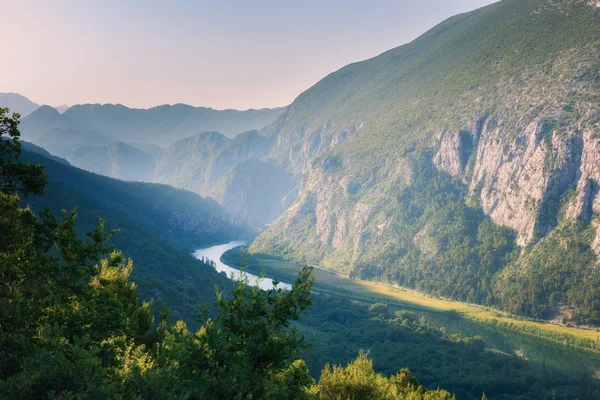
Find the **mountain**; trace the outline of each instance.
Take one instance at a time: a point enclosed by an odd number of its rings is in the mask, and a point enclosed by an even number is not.
[[[106,229],[119,229],[111,242],[127,256],[134,259],[135,267],[132,279],[138,284],[142,299],[154,298],[158,312],[166,306],[176,318],[184,318],[193,325],[197,319],[198,305],[214,304],[214,285],[225,285],[229,281],[226,277],[215,272],[213,268],[193,258],[189,252],[201,246],[237,238],[246,233],[243,227],[232,226],[222,210],[216,203],[204,199],[197,195],[164,185],[141,183],[125,182],[93,174],[52,160],[40,154],[28,151],[25,145],[21,160],[44,165],[44,171],[48,176],[48,182],[43,197],[30,197],[22,200],[36,210],[40,210],[47,206],[52,212],[60,214],[61,209],[77,209],[77,225],[82,233],[96,228],[100,218],[106,219]]]
[[[211,186],[237,162],[258,154],[243,147],[262,148],[260,156],[269,154],[271,139],[260,136],[254,128],[261,128],[271,123],[282,113],[283,109],[271,109],[240,111],[232,110],[221,111],[178,104],[174,106],[162,106],[146,110],[132,109],[119,105],[79,105],[71,107],[62,114],[52,107],[43,106],[22,120],[20,127],[23,139],[38,145],[78,167],[115,178],[150,181],[155,174],[158,181],[193,190],[203,195],[209,195],[206,189],[199,190],[198,186]],[[192,137],[207,128],[219,128],[230,137],[248,131],[235,141],[214,165],[214,170],[209,171],[211,176],[201,183],[197,181],[199,170],[209,157],[209,152],[193,154],[180,147],[192,145],[195,139],[186,140],[182,138]],[[172,144],[174,147],[160,160],[160,168],[155,172],[153,159],[163,153],[163,148]],[[217,133],[222,143],[231,140],[223,134]],[[170,154],[176,155],[174,161],[169,161]],[[190,172],[193,179],[188,183]],[[236,154],[245,151],[248,155]]]
[[[154,156],[143,151],[136,147],[120,142],[115,143],[111,138],[94,131],[77,131],[70,129],[59,129],[55,128],[43,134],[36,142],[40,146],[52,154],[65,159],[78,168],[113,178],[132,181],[151,181],[154,169]],[[154,147],[144,146],[150,151],[156,152]]]
[[[298,184],[293,175],[280,166],[264,158],[270,153],[274,143],[272,138],[260,135],[257,130],[241,133],[232,140],[217,132],[207,132],[175,142],[156,159],[153,181],[185,189],[213,199],[220,203],[234,219],[243,221],[255,227],[260,227],[272,221],[286,209],[281,204],[287,204],[283,198]]]
[[[22,139],[36,143],[42,136],[47,132],[57,129],[85,132],[91,129],[83,123],[58,112],[56,109],[49,106],[42,106],[26,117],[22,119],[19,127]]]
[[[7,108],[13,112],[19,113],[21,115],[22,119],[40,107],[39,105],[33,102],[27,98],[19,94],[15,93],[0,93],[0,108]]]
[[[236,164],[220,181],[213,192],[214,199],[236,220],[243,221],[251,226],[261,227],[276,219],[290,204],[289,198],[293,199],[296,193],[294,189],[298,187],[291,174],[272,162],[262,161],[255,158],[251,158],[245,161]]]
[[[85,170],[113,178],[129,181],[141,181],[150,182],[154,171],[154,158],[153,156],[123,142],[109,144],[104,146],[86,146],[74,147],[66,158],[74,165]]]
[[[232,140],[217,132],[206,132],[178,141],[166,149],[156,160],[156,170],[153,178],[155,182],[168,184],[198,193],[205,193],[209,191],[211,185],[215,183],[208,176],[211,159],[226,147]]]
[[[113,143],[111,139],[98,132],[92,131],[81,131],[70,129],[65,129],[55,128],[46,132],[34,142],[47,150],[52,154],[68,159],[72,148],[76,148],[84,146],[104,146]]]
[[[63,113],[70,107],[67,105],[59,105],[61,106],[54,107],[58,112],[62,114]]]
[[[66,165],[72,165],[68,161],[60,157],[53,155],[43,148],[28,142],[24,141],[20,141],[23,150],[28,152],[35,153],[59,163]]]
[[[127,144],[143,152],[152,156],[152,157],[156,157],[160,155],[164,150],[164,149],[158,146],[152,144],[144,143],[129,143]]]
[[[65,116],[75,119],[92,129],[106,134],[120,141],[149,143],[162,147],[166,147],[179,140],[206,131],[218,131],[228,137],[233,137],[238,134],[245,131],[262,128],[270,124],[283,113],[284,108],[239,111],[235,110],[216,110],[204,107],[194,107],[182,104],[160,106],[148,109],[133,109],[120,105],[112,105],[87,104],[73,106],[64,112]]]
[[[259,136],[257,131],[250,131],[242,134],[232,140],[217,132],[206,132],[178,141],[172,145],[158,157],[154,178],[156,182],[168,184],[207,195],[211,193],[218,181],[222,177],[233,167],[238,163],[253,157],[258,158],[269,153],[271,146],[271,139]]]
[[[600,323],[600,277],[597,271],[599,250],[600,112],[597,106],[600,92],[600,9],[594,0],[505,0],[472,12],[452,17],[410,43],[333,73],[299,96],[276,122],[261,133],[275,141],[269,157],[302,178],[302,187],[294,203],[252,245],[251,252],[263,252],[323,266],[354,276],[386,281],[443,296],[500,307],[511,312],[541,318],[559,318],[565,321]]]

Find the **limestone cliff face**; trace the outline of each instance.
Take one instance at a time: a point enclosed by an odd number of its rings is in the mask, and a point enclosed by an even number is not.
[[[264,134],[275,139],[270,158],[302,179],[298,196],[288,209],[257,237],[249,250],[318,265],[362,278],[384,280],[440,295],[483,304],[498,304],[511,312],[546,318],[569,307],[581,322],[594,320],[597,303],[572,296],[576,292],[590,292],[586,299],[595,298],[596,276],[600,252],[600,12],[595,2],[584,0],[505,0],[479,10],[449,19],[413,42],[369,60],[347,66],[330,75],[298,97],[283,116]]]
[[[592,116],[598,111],[591,108],[580,121],[574,121],[565,127],[559,127],[533,112],[515,121],[499,124],[500,115],[491,115],[480,129],[468,130],[445,135],[441,140],[434,160],[437,167],[454,176],[460,177],[469,185],[471,195],[478,198],[484,210],[498,224],[509,226],[518,232],[518,243],[524,246],[550,232],[557,224],[560,218],[568,220],[580,219],[589,223],[600,210],[600,199],[598,195],[600,172],[600,128]],[[562,204],[564,211],[560,213],[561,201],[567,204]],[[460,135],[469,139],[459,139]],[[554,117],[558,118],[560,114],[556,113]]]
[[[283,129],[274,129],[275,143],[269,158],[276,160],[281,164],[285,165],[295,173],[299,175],[306,174],[311,168],[312,163],[316,158],[325,154],[333,148],[338,146],[345,142],[362,128],[363,124],[361,123],[353,125],[344,124],[339,126],[335,124],[329,123],[324,124],[312,129],[303,124],[297,129],[288,129],[285,123],[293,123],[294,119],[294,107],[290,107],[288,111],[283,115],[282,119]]]
[[[556,225],[561,198],[570,189],[574,189],[581,174],[580,169],[590,168],[582,159],[584,144],[581,131],[570,129],[563,131],[551,131],[547,124],[539,117],[534,117],[532,123],[523,118],[515,124],[499,125],[495,116],[491,116],[480,132],[474,131],[474,135],[477,145],[473,148],[469,141],[466,145],[447,146],[448,139],[443,138],[435,160],[465,160],[472,157],[470,165],[454,163],[436,163],[438,167],[452,175],[462,177],[469,186],[472,196],[478,197],[484,210],[498,224],[509,226],[518,232],[518,243],[523,246],[546,234]],[[567,217],[581,217],[574,211],[567,213]],[[470,139],[471,135],[464,131],[460,133]]]
[[[321,126],[309,120],[304,124],[294,123],[294,104],[280,122],[275,146],[271,156],[304,178],[296,202],[256,241],[255,248],[264,248],[269,241],[284,246],[300,239],[310,251],[301,256],[313,263],[330,261],[340,267],[367,257],[374,239],[394,235],[398,223],[395,194],[398,188],[411,185],[411,164],[397,143],[412,135],[427,138],[421,141],[433,154],[431,159],[437,169],[462,181],[468,188],[468,197],[476,202],[495,223],[512,228],[517,232],[517,245],[526,246],[549,234],[561,221],[581,219],[589,224],[600,211],[600,109],[593,99],[599,84],[589,80],[599,64],[597,45],[562,53],[541,70],[523,73],[519,79],[509,80],[492,87],[465,92],[452,111],[438,110],[428,126],[436,131],[427,136],[422,127],[411,125],[412,131],[402,131],[396,140],[390,132],[375,148],[363,146],[373,135],[373,121],[344,124],[332,122]],[[436,245],[428,240],[425,229],[415,239],[414,245],[434,254]],[[600,232],[591,246],[600,254]],[[360,163],[369,156],[368,163]],[[365,165],[364,170],[355,165]]]

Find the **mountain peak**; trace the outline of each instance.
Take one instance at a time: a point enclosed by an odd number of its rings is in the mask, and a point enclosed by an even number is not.
[[[8,93],[0,93],[0,107],[4,108],[8,108],[11,112],[15,112],[20,114],[22,118],[28,115],[38,108],[40,106],[33,102],[24,96],[17,93],[10,92]]]
[[[54,108],[50,106],[46,105],[42,105],[34,111],[27,117],[30,119],[41,119],[56,118],[60,116],[60,113]]]

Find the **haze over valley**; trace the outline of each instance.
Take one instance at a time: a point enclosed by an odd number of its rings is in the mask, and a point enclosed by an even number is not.
[[[118,104],[44,105],[26,92],[0,92],[0,228],[0,398],[389,399],[600,399],[600,4],[594,0],[510,0],[448,4],[431,0],[421,5],[405,1],[371,10],[350,1],[340,13],[361,26],[353,17],[377,12],[384,30],[388,13],[399,8],[423,24],[435,15],[441,20],[430,28],[398,27],[409,38],[367,59],[358,42],[354,62],[323,72],[320,79],[290,102],[273,108],[223,109],[177,103],[138,108]],[[315,27],[301,25],[305,18],[331,18],[328,6],[309,2],[292,19],[310,36]],[[248,82],[231,91],[231,100],[254,93],[259,105],[269,96],[279,99],[289,87],[272,88],[265,80],[265,90],[247,91]],[[261,4],[249,18],[291,11],[291,6]],[[269,44],[280,40],[257,25],[247,33]],[[70,103],[76,96],[69,87],[70,97],[39,91],[56,104]],[[238,17],[239,10],[214,10],[204,4],[207,15]],[[322,65],[328,57],[317,52],[298,63]],[[389,41],[365,35],[374,50]],[[153,85],[170,85],[161,74]],[[232,89],[223,83],[217,99]],[[182,86],[182,98],[196,85]],[[165,15],[151,16],[170,25]],[[352,34],[341,35],[345,47]],[[149,13],[143,4],[130,6]]]

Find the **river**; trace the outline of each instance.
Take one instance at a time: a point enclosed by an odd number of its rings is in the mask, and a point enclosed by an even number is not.
[[[599,376],[600,372],[600,359],[599,355],[568,347],[507,329],[473,321],[460,317],[448,317],[444,313],[419,311],[418,314],[425,315],[430,323],[439,327],[443,327],[449,333],[455,333],[465,336],[481,336],[488,348],[518,356],[540,365],[544,364],[561,370]],[[214,262],[217,271],[226,273],[230,277],[236,280],[240,280],[240,270],[222,262],[221,257],[227,250],[246,245],[246,241],[233,241],[228,243],[196,250],[193,254],[198,259],[208,259]],[[272,289],[274,285],[272,279],[266,278],[261,280],[258,276],[246,272],[249,284],[267,290]],[[281,282],[276,286],[280,288],[291,289],[291,285]]]
[[[247,241],[233,241],[228,243],[209,247],[196,250],[193,254],[195,258],[200,259],[204,258],[213,261],[215,264],[215,269],[219,272],[223,272],[232,279],[239,280],[241,276],[240,270],[223,263],[221,260],[222,255],[227,251],[234,248],[246,245]],[[249,284],[252,286],[258,286],[264,290],[269,290],[275,287],[272,279],[267,278],[261,279],[257,276],[249,273],[245,273]],[[281,281],[276,287],[290,290],[292,286]]]

